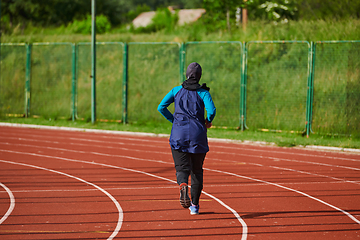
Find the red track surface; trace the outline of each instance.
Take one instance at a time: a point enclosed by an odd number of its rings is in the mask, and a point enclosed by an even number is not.
[[[0,239],[106,239],[110,238],[143,239],[306,239],[360,239],[360,155],[337,152],[324,152],[301,149],[258,146],[230,143],[210,142],[210,150],[205,161],[204,188],[200,203],[200,215],[191,216],[188,210],[181,207],[178,200],[179,191],[175,181],[175,173],[167,138],[146,137],[67,131],[6,127],[0,127]]]

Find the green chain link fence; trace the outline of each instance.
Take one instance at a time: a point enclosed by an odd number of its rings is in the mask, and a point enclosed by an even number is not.
[[[151,121],[161,122],[166,121],[156,110],[163,97],[174,87],[179,85],[179,49],[180,45],[177,43],[136,43],[129,43],[128,54],[129,63],[128,72],[128,121],[141,123]]]
[[[310,43],[303,41],[254,41],[245,43],[231,42],[144,43],[97,43],[97,120],[131,122],[166,122],[156,110],[158,104],[168,91],[185,80],[185,72],[188,64],[195,61],[200,63],[203,68],[203,75],[201,81],[207,83],[217,108],[217,116],[214,122],[215,126],[257,130],[281,130],[325,134],[360,135],[360,45],[360,41],[334,41]],[[25,116],[41,116],[46,118],[91,119],[91,84],[90,43],[35,43],[30,45],[26,44],[1,44],[0,103],[1,117]]]
[[[96,63],[97,79],[96,77],[97,117],[99,120],[122,121],[122,107],[123,63],[123,52],[124,44],[119,42],[104,43],[97,43],[97,54],[98,58]],[[77,46],[77,71],[76,106],[77,118],[91,120],[91,63],[91,47],[90,43],[79,43]]]
[[[30,112],[32,116],[41,116],[48,119],[65,118],[70,119],[72,115],[71,109],[72,89],[72,67],[74,63],[72,61],[72,43],[35,43],[32,45],[31,78],[30,87],[31,91],[30,104]]]
[[[280,41],[258,42],[248,42],[246,46],[247,55],[246,104],[246,123],[248,128],[252,129],[285,130],[304,131],[306,126],[306,108],[307,98],[309,50],[310,45],[308,42],[286,41]]]
[[[0,116],[7,117],[20,116],[24,116],[25,110],[25,97],[24,99],[25,91],[26,65],[26,44],[1,44],[0,69]]]
[[[186,52],[184,70],[186,73],[186,67],[192,62],[197,62],[202,66],[203,72],[201,79],[201,83],[206,83],[209,88],[210,86],[210,92],[217,109],[216,117],[213,124],[216,126],[227,127],[239,127],[240,123],[240,106],[241,68],[242,46],[242,42],[189,42],[185,44]]]
[[[316,47],[314,93],[312,130],[317,133],[326,134],[333,133],[351,135],[360,135],[360,41],[325,41],[323,42],[316,42]]]

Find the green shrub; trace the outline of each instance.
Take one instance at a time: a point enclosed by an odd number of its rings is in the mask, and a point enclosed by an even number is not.
[[[170,10],[166,8],[162,8],[164,9],[157,9],[156,13],[152,19],[152,23],[149,25],[145,27],[141,27],[137,28],[136,29],[132,28],[132,31],[139,33],[145,33],[156,32],[165,29],[166,31],[170,31],[174,30],[176,25],[178,21],[178,15],[179,14],[170,12]]]
[[[92,23],[92,19],[91,15],[88,15],[84,20],[78,21],[80,20],[75,20],[71,25],[70,23],[69,27],[73,33],[89,34],[91,33]],[[100,15],[96,17],[96,32],[100,34],[103,33],[107,32],[111,29],[111,25],[109,21],[106,16],[102,15]]]
[[[127,14],[128,19],[132,20],[136,18],[139,15],[144,12],[148,12],[151,11],[150,7],[145,4],[141,4],[143,5],[138,5],[135,10],[130,10]]]

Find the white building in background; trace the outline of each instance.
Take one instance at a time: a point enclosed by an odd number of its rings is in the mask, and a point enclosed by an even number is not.
[[[182,25],[193,22],[197,21],[206,11],[205,9],[182,9],[177,11],[179,19],[178,21],[178,25]],[[152,11],[148,12],[143,12],[132,21],[134,27],[136,28],[141,27],[145,27],[149,25],[151,23],[152,19],[156,13],[155,11]],[[174,13],[175,13],[174,9],[171,7],[169,7],[169,10]]]

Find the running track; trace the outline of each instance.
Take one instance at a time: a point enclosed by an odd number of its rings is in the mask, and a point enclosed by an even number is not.
[[[210,150],[204,164],[204,188],[200,203],[200,215],[191,216],[188,210],[181,207],[178,200],[179,191],[175,181],[175,175],[167,137],[61,130],[0,126],[0,239],[219,239],[360,239],[360,153],[353,153],[312,151],[304,149],[249,145],[229,142],[210,141]]]

